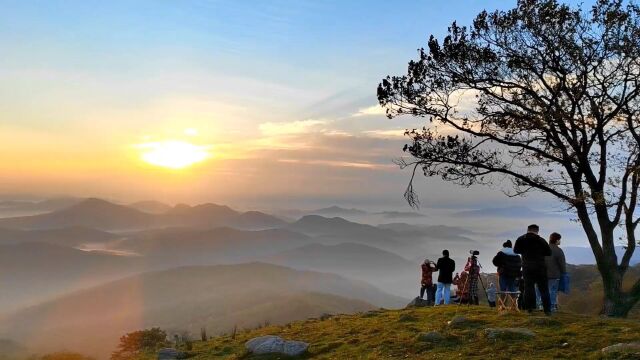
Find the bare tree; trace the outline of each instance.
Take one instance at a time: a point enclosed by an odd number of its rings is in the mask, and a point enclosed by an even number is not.
[[[540,191],[556,197],[577,215],[594,254],[604,285],[603,313],[612,316],[626,316],[640,298],[640,280],[628,288],[623,288],[623,280],[637,243],[635,231],[640,219],[636,211],[640,178],[640,8],[632,3],[623,4],[621,0],[600,0],[588,11],[551,0],[520,0],[512,11],[481,12],[469,28],[452,24],[442,44],[431,35],[427,49],[419,49],[419,58],[409,62],[407,75],[386,77],[378,87],[378,98],[390,118],[404,114],[429,119],[425,127],[406,131],[411,141],[403,148],[410,156],[399,161],[402,166],[414,169],[405,197],[415,207],[418,203],[412,184],[417,171],[461,185],[488,184],[509,180],[503,190],[508,196],[520,196],[532,191]],[[621,259],[616,255],[615,245],[619,233],[626,248]]]

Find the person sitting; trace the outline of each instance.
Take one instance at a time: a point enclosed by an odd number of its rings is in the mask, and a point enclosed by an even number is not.
[[[496,294],[497,290],[495,285],[492,281],[487,289],[487,296],[488,302],[490,307],[496,307]]]
[[[521,257],[513,251],[511,239],[503,243],[503,249],[496,254],[492,262],[496,266],[499,277],[499,283],[500,291],[505,292],[514,292],[518,291],[516,285],[516,279],[521,276],[522,272],[521,270],[522,264]]]
[[[432,278],[432,274],[435,269],[435,264],[428,259],[427,258],[421,266],[422,274],[421,278],[420,299],[424,299],[425,291],[427,295],[427,303],[431,305],[434,301],[435,291]]]

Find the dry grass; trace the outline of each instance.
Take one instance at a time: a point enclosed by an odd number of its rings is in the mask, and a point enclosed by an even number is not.
[[[499,315],[492,309],[485,307],[450,307],[397,310],[383,310],[361,314],[335,316],[323,320],[315,319],[293,323],[285,326],[272,326],[238,333],[234,340],[229,336],[221,336],[206,342],[196,342],[191,354],[193,359],[278,359],[283,357],[273,356],[254,356],[245,352],[244,343],[253,337],[270,334],[288,339],[305,341],[311,344],[308,354],[302,358],[313,359],[449,359],[464,358],[493,359],[601,359],[601,348],[620,342],[640,341],[640,323],[630,320],[608,319],[562,312],[550,318],[538,315],[518,314]],[[537,333],[534,339],[510,339],[492,340],[485,338],[483,330],[488,327],[526,327]],[[420,342],[417,335],[429,331],[437,331],[444,335],[444,340],[437,343]],[[467,317],[468,321],[459,327],[451,328],[446,323],[457,314]]]

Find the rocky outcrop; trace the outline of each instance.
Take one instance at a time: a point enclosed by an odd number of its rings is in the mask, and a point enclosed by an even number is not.
[[[285,340],[278,336],[267,335],[265,336],[254,338],[248,341],[245,345],[246,349],[250,352],[257,355],[270,354],[281,354],[289,356],[298,356],[304,354],[307,350],[310,344],[300,341],[293,341]]]
[[[171,348],[163,348],[159,350],[157,359],[160,360],[173,360],[182,359],[186,358],[186,354],[175,349]]]
[[[408,308],[415,307],[422,307],[431,306],[430,302],[426,300],[417,297],[411,301],[406,307]]]
[[[636,355],[640,357],[640,342],[633,342],[629,343],[620,343],[606,347],[601,350],[602,353],[608,355],[616,355],[620,356],[625,355]]]

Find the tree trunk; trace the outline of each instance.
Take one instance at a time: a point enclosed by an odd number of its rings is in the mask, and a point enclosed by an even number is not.
[[[607,276],[603,275],[604,294],[603,305],[601,313],[604,315],[612,317],[626,317],[635,303],[622,289],[622,277],[618,271],[614,270],[612,275],[611,273]]]
[[[626,317],[638,300],[629,294],[624,292],[623,285],[623,280],[626,270],[619,268],[614,244],[614,235],[612,227],[611,229],[603,229],[601,232],[603,247],[603,252],[601,257],[596,256],[597,266],[602,278],[604,294],[601,314],[612,317]]]

